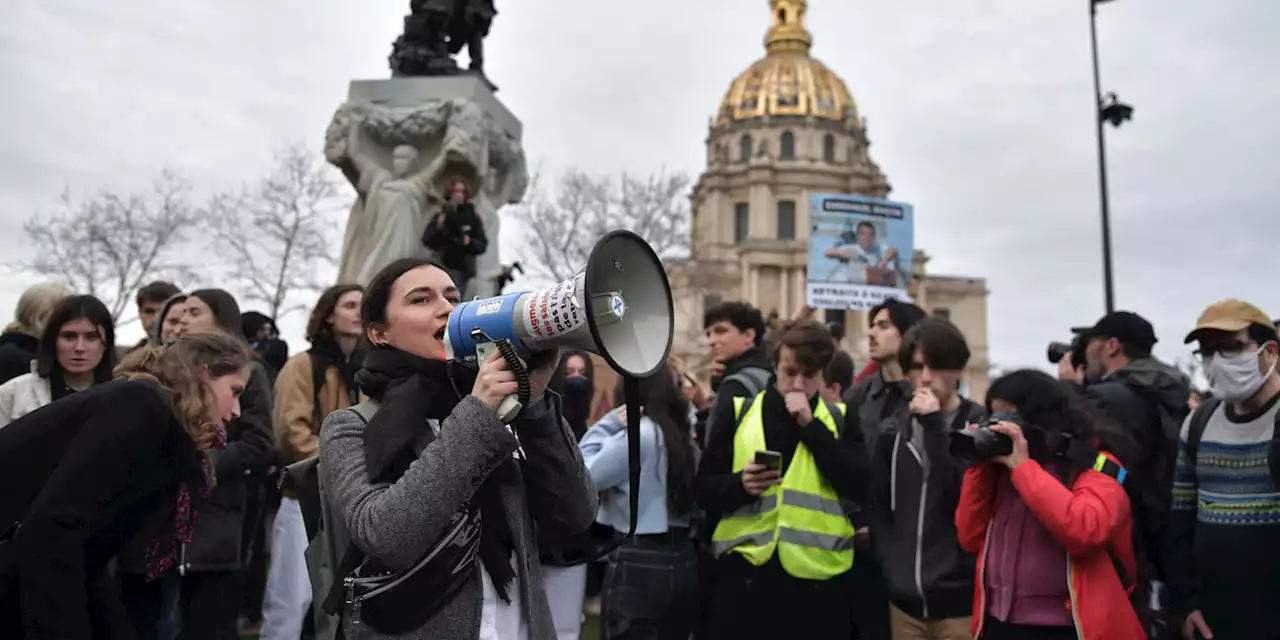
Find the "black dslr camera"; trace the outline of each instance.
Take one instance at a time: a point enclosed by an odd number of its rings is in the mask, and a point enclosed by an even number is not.
[[[975,429],[965,429],[950,432],[949,453],[961,466],[968,467],[1000,456],[1009,455],[1013,450],[1013,441],[1009,436],[992,430],[991,426],[1000,422],[1009,422],[1017,424],[1026,432],[1026,427],[1016,413],[1008,412],[994,413],[984,424]]]
[[[1047,352],[1048,361],[1052,364],[1058,364],[1065,356],[1070,355],[1072,364],[1077,367],[1083,366],[1085,362],[1085,350],[1087,346],[1087,342],[1078,334],[1070,343],[1058,342],[1052,342],[1048,345]]]

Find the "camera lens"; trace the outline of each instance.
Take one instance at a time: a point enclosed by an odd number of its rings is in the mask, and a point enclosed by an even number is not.
[[[1060,342],[1052,342],[1048,345],[1047,352],[1047,358],[1051,364],[1058,364],[1072,349],[1071,345]]]
[[[987,425],[979,428],[955,431],[950,432],[949,452],[953,458],[961,465],[966,467],[998,457],[1012,453],[1013,443],[1009,436],[992,430]]]

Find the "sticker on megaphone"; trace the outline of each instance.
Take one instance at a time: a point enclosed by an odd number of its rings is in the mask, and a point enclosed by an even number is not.
[[[528,306],[528,310],[523,319],[528,339],[537,342],[545,341],[574,332],[586,324],[587,318],[583,286],[585,274],[580,272],[576,277],[561,282],[554,287],[540,290],[532,294]]]

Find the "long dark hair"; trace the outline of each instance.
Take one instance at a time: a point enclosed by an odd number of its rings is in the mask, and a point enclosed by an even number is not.
[[[587,429],[594,397],[594,365],[589,354],[575,349],[562,352],[559,364],[549,380],[548,387],[562,397],[564,416],[576,436],[580,439]],[[575,357],[582,359],[584,363],[584,374],[592,391],[586,398],[574,397],[566,394],[566,383],[567,379],[566,366],[568,361]]]
[[[362,323],[367,338],[368,329],[375,326],[385,325],[387,321],[387,307],[390,301],[391,291],[396,281],[409,271],[426,266],[433,266],[447,273],[450,271],[434,260],[418,258],[401,258],[387,265],[376,274],[365,288],[361,308]]]
[[[328,320],[334,313],[341,297],[350,292],[364,292],[364,287],[357,284],[339,284],[330,287],[322,293],[313,309],[309,318],[306,330],[306,337],[308,341],[313,343],[325,340],[331,341],[335,340],[332,323]]]
[[[1097,409],[1088,404],[1078,393],[1048,374],[1034,370],[1019,370],[1001,377],[992,384],[988,392],[986,405],[989,412],[994,399],[999,399],[1014,405],[1023,421],[1040,428],[1049,434],[1068,433],[1076,443],[1086,443],[1116,456],[1124,465],[1136,460],[1137,446],[1132,437]],[[1065,460],[1066,478],[1070,479],[1089,466],[1094,460],[1068,456]]]
[[[693,488],[696,465],[695,448],[690,431],[688,403],[681,392],[671,368],[665,366],[659,368],[652,376],[639,381],[640,403],[645,415],[659,426],[667,453],[667,504],[679,514],[688,513],[694,507]],[[624,398],[624,378],[620,377],[614,391],[615,404],[621,404]]]
[[[43,378],[50,378],[55,372],[61,374],[62,367],[58,360],[57,349],[58,337],[64,325],[72,321],[83,318],[100,331],[104,349],[101,360],[94,370],[94,385],[112,380],[112,372],[116,364],[116,350],[113,318],[104,303],[92,295],[78,295],[62,299],[52,310],[42,332],[37,351],[37,374]]]
[[[243,339],[243,329],[241,317],[241,312],[235,297],[225,290],[212,288],[193,291],[188,294],[188,298],[198,298],[208,306],[213,313],[216,325],[222,330]]]

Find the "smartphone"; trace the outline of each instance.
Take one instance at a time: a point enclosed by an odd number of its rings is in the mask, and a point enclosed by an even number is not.
[[[782,455],[778,452],[766,450],[759,450],[755,453],[754,462],[764,465],[767,469],[776,471],[780,470],[782,459]]]

